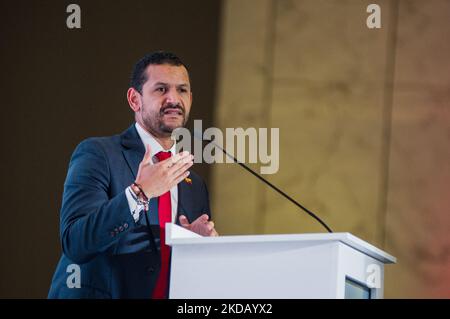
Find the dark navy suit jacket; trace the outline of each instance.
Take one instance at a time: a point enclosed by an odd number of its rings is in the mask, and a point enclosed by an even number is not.
[[[142,212],[140,220],[136,223],[131,214],[125,192],[126,188],[135,180],[139,164],[144,156],[145,149],[134,125],[121,134],[110,137],[89,138],[80,143],[72,155],[65,184],[60,217],[60,235],[63,253],[55,271],[48,297],[53,298],[150,298],[160,270],[159,240],[157,232],[152,237]],[[207,189],[203,180],[191,170],[191,184],[184,180],[178,184],[178,215],[185,214],[191,223],[203,213],[210,215],[210,209]],[[71,263],[80,266],[80,275],[81,287],[77,288],[67,284],[68,279],[72,272]],[[148,215],[150,224],[158,224],[157,209],[157,199],[152,199]]]

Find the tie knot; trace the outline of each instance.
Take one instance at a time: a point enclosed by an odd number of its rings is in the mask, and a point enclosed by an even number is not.
[[[160,151],[162,152],[158,152],[155,156],[159,159],[157,160],[162,161],[170,157],[171,157],[171,153],[170,151],[168,152]]]

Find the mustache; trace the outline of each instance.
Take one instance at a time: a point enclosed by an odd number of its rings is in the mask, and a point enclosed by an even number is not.
[[[160,109],[160,114],[163,115],[166,111],[170,109],[173,110],[177,110],[181,112],[183,116],[184,114],[185,116],[185,110],[182,105],[178,104],[168,104],[164,106]]]

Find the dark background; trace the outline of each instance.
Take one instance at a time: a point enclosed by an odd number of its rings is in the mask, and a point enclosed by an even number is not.
[[[1,164],[1,216],[0,237],[1,243],[0,298],[45,298],[61,251],[59,241],[59,212],[64,181],[70,156],[76,145],[86,137],[119,134],[133,123],[133,115],[126,100],[129,76],[134,63],[146,53],[161,49],[175,52],[189,66],[194,98],[189,127],[194,119],[202,119],[205,127],[211,126],[215,94],[221,1],[214,0],[166,1],[135,0],[131,1],[80,1],[43,0],[39,1],[0,1],[1,75],[1,141],[2,145]],[[66,24],[66,8],[71,2],[81,6],[81,29],[67,29]],[[195,168],[208,182],[209,169],[197,164]]]

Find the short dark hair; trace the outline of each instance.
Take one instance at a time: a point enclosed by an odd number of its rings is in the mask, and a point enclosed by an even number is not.
[[[180,58],[173,53],[164,51],[158,51],[147,54],[136,63],[133,69],[130,81],[130,87],[132,87],[142,94],[142,88],[147,79],[146,68],[147,70],[148,65],[159,65],[168,64],[174,66],[183,66],[187,69],[186,65],[182,62]]]

